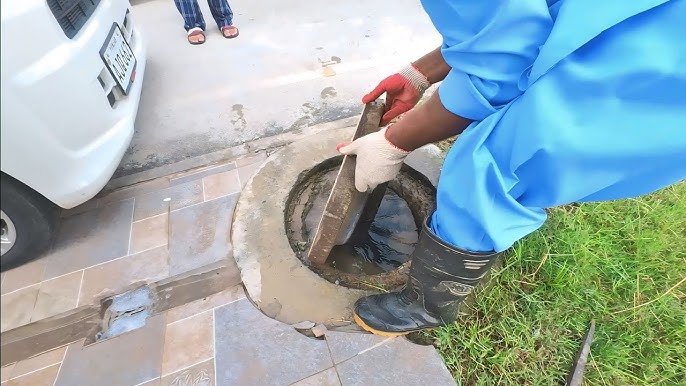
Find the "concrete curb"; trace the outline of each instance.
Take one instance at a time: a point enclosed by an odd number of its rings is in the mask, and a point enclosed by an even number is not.
[[[267,315],[284,323],[293,324],[306,320],[331,326],[352,324],[352,306],[357,299],[370,292],[336,285],[320,277],[303,264],[294,253],[286,235],[284,215],[289,194],[303,172],[310,170],[324,160],[338,156],[336,145],[351,138],[354,128],[350,127],[324,132],[286,146],[270,157],[248,183],[242,192],[235,210],[231,236],[234,248],[234,257],[241,272],[241,276],[248,295],[258,308]],[[442,160],[438,149],[432,145],[417,151],[407,162],[435,184],[437,180]]]

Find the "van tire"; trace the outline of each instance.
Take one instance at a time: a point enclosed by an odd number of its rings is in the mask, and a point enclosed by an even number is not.
[[[40,256],[50,245],[56,232],[60,209],[44,197],[14,178],[2,173],[0,179],[0,208],[3,214],[2,226],[4,231],[8,228],[4,218],[9,218],[16,234],[14,243],[9,250],[0,256],[0,270],[3,271],[23,264]]]

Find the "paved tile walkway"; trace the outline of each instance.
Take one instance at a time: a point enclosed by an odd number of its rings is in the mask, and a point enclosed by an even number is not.
[[[228,237],[233,210],[240,191],[264,158],[264,153],[255,156],[163,178],[121,189],[94,199],[74,209],[65,212],[54,245],[45,255],[27,264],[3,273],[0,286],[1,331],[5,331],[85,305],[94,303],[104,297],[118,293],[136,284],[153,282],[231,257],[232,248]]]
[[[208,297],[191,302],[150,317],[144,327],[111,339],[85,346],[83,340],[1,368],[0,386],[35,385],[187,386],[214,385],[417,385],[453,385],[453,380],[433,347],[416,345],[403,338],[385,339],[367,334],[329,331],[319,339],[305,336],[292,327],[265,316],[250,303],[241,286],[234,286]],[[31,263],[3,273],[0,288],[2,332],[88,304],[96,303],[102,298],[145,283],[150,283],[225,259],[232,261],[229,236],[232,212],[239,192],[264,158],[258,156],[167,177],[119,190],[95,199],[66,213],[54,246],[45,256]]]
[[[150,318],[144,327],[112,339],[84,347],[81,341],[2,368],[2,386],[31,385],[96,385],[105,384],[113,386],[156,385],[301,385],[454,385],[453,380],[433,347],[415,345],[403,338],[381,338],[367,334],[327,331],[323,339],[311,338],[301,334],[291,327],[267,317],[252,306],[239,285],[206,298],[195,301]]]

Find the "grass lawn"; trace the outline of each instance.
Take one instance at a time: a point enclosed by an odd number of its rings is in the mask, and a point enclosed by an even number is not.
[[[686,385],[686,227],[686,182],[642,198],[611,202],[586,204],[552,209],[546,226],[518,243],[506,257],[502,268],[494,270],[491,281],[464,310],[468,314],[452,325],[428,332],[459,385],[554,385],[563,383],[578,350],[590,320],[596,319],[596,330],[585,378],[587,385]]]

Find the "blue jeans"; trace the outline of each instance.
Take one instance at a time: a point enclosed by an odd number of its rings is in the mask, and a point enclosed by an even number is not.
[[[200,28],[205,31],[206,25],[197,0],[175,0],[175,4],[184,20],[184,27],[187,31],[193,28]],[[232,25],[233,14],[227,0],[208,0],[208,4],[210,8],[211,13],[219,28],[226,26]]]

